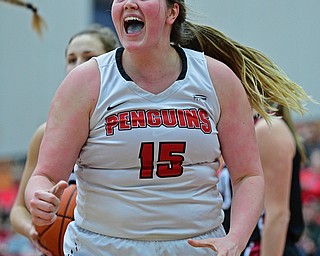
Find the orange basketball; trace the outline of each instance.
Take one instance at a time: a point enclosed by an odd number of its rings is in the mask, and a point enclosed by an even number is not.
[[[64,234],[66,230],[67,226],[74,218],[74,209],[76,205],[76,201],[77,189],[75,184],[71,184],[70,186],[65,189],[62,195],[61,199],[60,206],[57,212],[57,218],[55,222],[50,225],[42,226],[36,226],[36,229],[39,235],[40,239],[40,244],[51,252],[52,252],[54,256],[63,256],[63,244]]]

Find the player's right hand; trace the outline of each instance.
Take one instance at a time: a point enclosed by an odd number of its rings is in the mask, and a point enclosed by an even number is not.
[[[52,189],[46,190],[40,190],[35,192],[33,197],[30,203],[30,212],[32,216],[32,220],[33,224],[38,226],[49,225],[53,223],[56,219],[56,213],[58,210],[60,203],[60,199],[65,188],[67,188],[68,184],[66,181],[60,181],[51,188]]]
[[[213,255],[220,256],[240,256],[242,249],[241,251],[239,247],[230,236],[227,235],[227,236],[219,238],[215,238],[199,239],[195,240],[193,239],[189,239],[188,242],[191,246],[196,247],[204,247],[209,248],[213,251],[217,253]]]

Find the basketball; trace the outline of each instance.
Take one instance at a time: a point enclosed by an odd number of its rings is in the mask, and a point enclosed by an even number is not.
[[[74,209],[76,205],[76,201],[77,189],[75,184],[70,184],[64,191],[61,198],[60,206],[56,214],[57,218],[55,222],[50,225],[40,226],[36,226],[36,229],[39,235],[40,239],[40,244],[51,252],[52,252],[54,256],[63,256],[63,244],[64,234],[69,223],[74,220]]]

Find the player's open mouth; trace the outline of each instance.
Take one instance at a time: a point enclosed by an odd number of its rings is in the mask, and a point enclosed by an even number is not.
[[[124,25],[126,33],[131,34],[133,34],[141,31],[142,30],[144,26],[144,22],[138,18],[136,17],[127,17],[125,20]]]

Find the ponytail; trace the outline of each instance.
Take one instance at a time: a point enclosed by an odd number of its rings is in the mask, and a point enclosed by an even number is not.
[[[182,27],[179,44],[180,46],[203,52],[206,55],[214,58],[226,64],[237,76],[241,81],[246,91],[251,106],[264,118],[268,121],[270,112],[278,111],[272,103],[276,103],[296,112],[303,115],[307,110],[302,102],[307,101],[313,101],[299,85],[290,80],[280,68],[272,61],[262,53],[255,49],[243,45],[229,38],[221,32],[209,26],[194,24],[185,20]]]
[[[46,27],[45,22],[42,17],[38,14],[37,8],[32,4],[21,0],[0,0],[1,1],[8,2],[6,3],[13,4],[19,6],[25,7],[33,12],[32,25],[32,26],[36,33],[40,35],[41,37],[42,33],[43,27]]]

